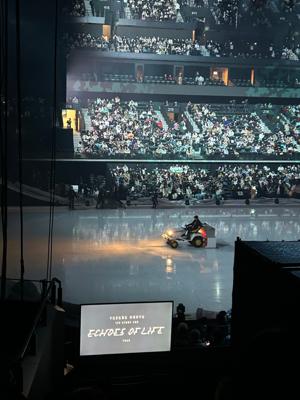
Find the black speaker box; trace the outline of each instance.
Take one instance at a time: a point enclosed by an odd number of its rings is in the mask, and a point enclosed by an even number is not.
[[[73,133],[73,129],[68,129],[58,128],[56,132],[56,151],[58,156],[63,155],[72,155],[74,154]]]
[[[232,299],[232,344],[241,349],[260,336],[272,332],[276,332],[277,337],[289,337],[291,342],[296,339],[300,331],[300,241],[282,241],[244,242],[238,238],[235,244],[234,275]]]

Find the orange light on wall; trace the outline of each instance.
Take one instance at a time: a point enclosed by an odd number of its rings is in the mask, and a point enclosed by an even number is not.
[[[224,68],[222,72],[222,79],[225,85],[228,86],[228,68]]]
[[[111,36],[111,26],[109,25],[103,25],[102,28],[102,36],[107,40],[109,40]]]
[[[219,68],[217,67],[213,67],[215,68],[211,68],[211,74],[210,78],[213,80],[222,80],[227,87],[228,85],[228,76],[229,78],[228,68],[223,67]]]
[[[255,73],[254,68],[251,68],[251,74],[250,79],[252,87],[253,86],[255,82]]]
[[[77,112],[77,131],[80,132],[82,128],[81,127],[81,123],[80,114],[81,113]]]
[[[192,40],[194,43],[195,39],[195,30],[193,30],[192,33]]]

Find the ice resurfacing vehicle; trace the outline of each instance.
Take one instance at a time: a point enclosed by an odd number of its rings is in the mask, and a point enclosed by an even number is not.
[[[175,249],[177,248],[180,242],[188,242],[193,246],[199,248],[216,248],[215,228],[205,223],[204,223],[202,227],[193,232],[192,231],[188,237],[186,227],[176,228],[167,229],[162,235],[168,245]]]

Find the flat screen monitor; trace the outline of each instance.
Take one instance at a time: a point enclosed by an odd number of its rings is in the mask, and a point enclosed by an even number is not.
[[[81,305],[80,338],[80,355],[84,356],[118,354],[142,353],[155,352],[166,352],[171,350],[171,332],[173,312],[173,301],[165,301],[163,302],[119,303],[109,304],[99,304]]]

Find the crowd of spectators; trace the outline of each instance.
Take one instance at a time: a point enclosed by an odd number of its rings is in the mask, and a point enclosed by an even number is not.
[[[203,55],[201,49],[201,45],[199,41],[186,38],[163,38],[152,36],[154,37],[138,37],[134,38],[122,37],[114,35],[112,42],[112,50],[119,52],[145,53],[149,53],[163,55],[161,54],[178,55]]]
[[[230,342],[231,320],[230,313],[223,310],[217,313],[215,312],[207,312],[200,308],[197,311],[199,315],[199,318],[191,320],[187,319],[185,313],[185,307],[181,302],[177,307],[177,312],[175,317],[173,320],[173,337],[172,339],[174,348],[179,347],[185,347],[206,348],[210,346],[221,346],[228,345]]]
[[[235,26],[237,24],[238,14],[238,0],[215,0],[212,5],[211,9],[214,16],[217,24],[223,24],[231,26]]]
[[[85,0],[72,0],[70,1],[65,1],[63,7],[63,14],[76,17],[85,16],[86,12],[84,1]]]
[[[198,7],[206,10],[203,19],[205,21],[207,15],[211,15],[215,25],[221,25],[236,28],[243,25],[254,28],[261,27],[271,28],[277,23],[284,22],[291,25],[295,24],[292,14],[294,10],[294,6],[297,5],[293,0],[286,0],[282,1],[282,7],[278,7],[275,3],[262,0],[169,0],[166,4],[159,0],[129,0],[128,5],[133,19],[152,20],[161,21],[176,20],[179,11],[184,19],[185,18],[184,9],[189,7],[193,8]]]
[[[278,46],[273,43],[268,43],[243,40],[239,40],[237,43],[231,40],[223,42],[223,43],[211,40],[208,40],[205,45],[205,47],[208,51],[210,56],[222,57],[247,58],[271,59],[274,58],[278,59],[299,60],[300,52],[300,48],[299,44],[292,45],[290,44]]]
[[[299,152],[299,137],[294,124],[287,120],[284,127],[277,126],[272,132],[258,114],[258,110],[246,108],[238,113],[219,110],[216,112],[211,105],[201,105],[189,103],[187,106],[188,111],[199,128],[200,132],[198,136],[198,140],[203,152],[206,156],[225,156],[232,155],[236,157],[243,153],[250,154],[260,154],[269,155],[290,156]]]
[[[187,165],[174,165],[168,168],[163,167],[149,168],[138,166],[133,167],[123,164],[115,167],[111,170],[115,183],[115,192],[124,194],[130,196],[143,197],[147,197],[157,193],[159,197],[171,200],[185,200],[194,198],[198,200],[217,199],[228,199],[269,197],[273,198],[278,197],[288,197],[292,195],[294,185],[300,181],[300,167],[297,165],[289,165],[271,166],[254,164],[252,165],[224,165],[217,167],[195,167]]]
[[[112,50],[111,46],[111,42],[101,35],[96,35],[89,33],[81,32],[73,33],[64,33],[63,40],[68,51],[68,53],[71,49],[78,48],[93,48],[103,50],[103,51],[108,50]]]
[[[98,98],[95,102],[90,103],[88,111],[91,119],[91,129],[80,132],[82,141],[81,145],[80,152],[87,156],[96,156],[106,158],[118,158],[116,157],[129,158],[133,157],[142,158],[152,158],[157,159],[170,157],[189,158],[193,155],[193,140],[197,137],[197,133],[191,134],[188,130],[186,125],[187,121],[184,117],[180,123],[172,123],[171,126],[167,125],[160,114],[156,112],[151,102],[143,105],[133,101],[125,102],[121,102],[119,97],[112,99],[102,99]]]
[[[90,130],[82,132],[82,152],[87,155],[91,155],[95,154],[104,157],[113,157],[117,156],[130,157],[134,155],[145,156],[145,154],[149,154],[155,157],[164,154],[176,152],[174,144],[168,142],[172,136],[171,132],[163,128],[162,123],[150,102],[145,109],[140,109],[138,103],[133,101],[125,102],[121,102],[119,97],[112,99],[102,99],[98,98],[95,102],[90,103],[88,111],[91,119],[91,126]]]
[[[92,48],[104,51],[110,51],[132,53],[146,53],[162,55],[185,55],[219,57],[250,58],[270,59],[274,58],[278,59],[299,60],[300,54],[300,44],[275,45],[274,43],[254,42],[243,40],[236,42],[229,40],[221,43],[216,41],[211,40],[201,43],[200,41],[187,38],[175,38],[147,37],[139,36],[132,38],[115,35],[110,40],[100,35],[94,35],[84,32],[80,33],[66,34],[64,38],[66,45],[69,49],[78,48]]]
[[[142,53],[178,55],[203,55],[200,42],[189,39],[172,38],[148,37],[138,36],[134,38],[131,38],[123,36],[114,35],[110,41],[108,39],[100,35],[93,35],[89,33],[81,33],[65,34],[64,41],[69,49],[78,48],[93,48],[100,49],[104,51],[129,52],[132,53]]]
[[[297,5],[299,11],[299,1],[298,3],[293,0],[274,1],[256,0],[249,1],[247,0],[240,0],[239,9],[239,24],[245,24],[254,28],[260,27],[269,28],[276,25],[280,25],[281,22],[286,25],[293,26],[295,22],[293,12],[297,13]]]
[[[146,20],[165,21],[174,21],[177,17],[177,13],[180,8],[179,3],[175,0],[165,0],[167,1],[159,0],[128,0],[128,5],[133,18],[136,19]]]
[[[281,112],[285,120],[284,126],[285,126],[287,130],[288,126],[293,126],[297,134],[300,134],[300,106],[298,105],[288,105],[282,107]]]
[[[275,157],[280,156],[286,158],[299,154],[299,135],[298,108],[293,106],[285,106],[274,126],[272,122],[272,130],[266,125],[269,121],[266,117],[263,121],[263,112],[256,107],[245,106],[237,111],[229,109],[224,105],[193,104],[189,102],[186,106],[182,105],[180,117],[177,121],[166,120],[160,110],[161,104],[155,105],[151,102],[147,103],[138,103],[134,101],[124,102],[118,97],[112,99],[99,99],[89,103],[88,111],[90,119],[90,128],[81,132],[81,145],[79,149],[79,153],[92,157],[115,158],[120,157],[129,158],[133,157],[137,158],[170,159],[174,158],[189,159],[201,154],[202,158],[251,157]],[[295,113],[289,119],[285,114],[291,112]]]

